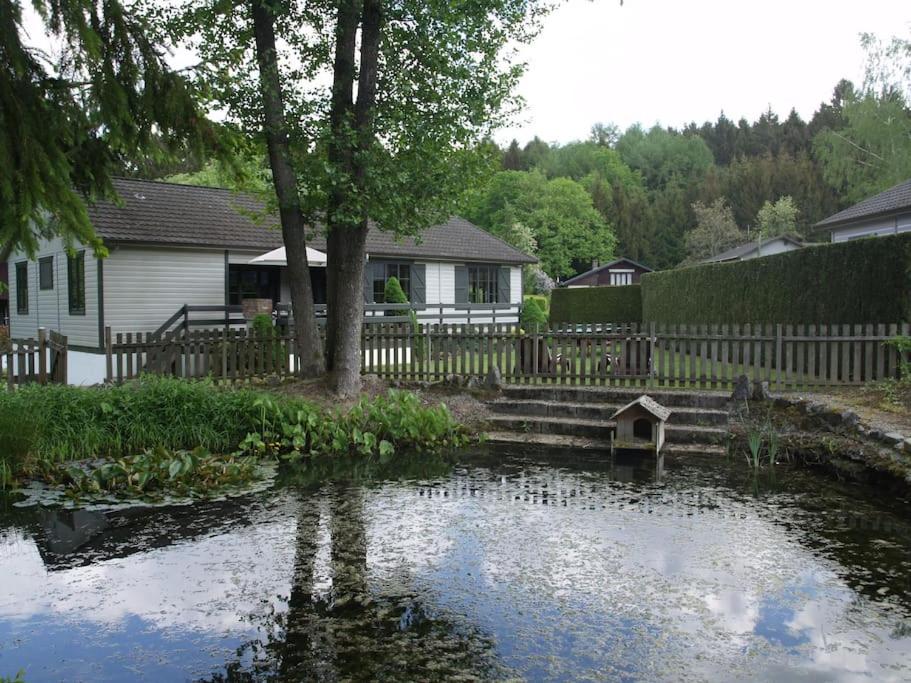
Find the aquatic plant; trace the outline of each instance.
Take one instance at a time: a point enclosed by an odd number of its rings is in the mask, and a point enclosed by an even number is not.
[[[239,444],[237,452],[255,455],[280,455],[287,460],[295,460],[304,456],[357,454],[366,456],[375,455],[385,458],[400,450],[420,450],[424,452],[435,452],[445,448],[462,446],[470,441],[467,431],[459,425],[445,406],[424,407],[417,396],[410,392],[390,390],[387,395],[371,399],[363,398],[346,413],[338,411],[328,414],[311,405],[303,404],[284,404],[265,396],[254,405],[262,411],[258,431],[249,432]]]
[[[769,426],[768,433],[768,445],[767,447],[768,461],[771,468],[776,464],[780,444],[778,432]]]
[[[762,432],[758,429],[751,429],[747,436],[747,442],[749,449],[749,454],[747,460],[751,468],[758,471],[761,467],[760,456],[762,444]]]
[[[0,676],[0,683],[25,683],[24,671],[20,670],[15,677]]]
[[[134,455],[107,462],[78,465],[56,465],[44,477],[49,483],[62,485],[68,494],[77,497],[105,492],[134,496],[159,492],[182,495],[212,494],[227,487],[244,485],[257,477],[257,462],[254,458],[216,455],[200,447],[190,451],[172,451],[159,447]]]

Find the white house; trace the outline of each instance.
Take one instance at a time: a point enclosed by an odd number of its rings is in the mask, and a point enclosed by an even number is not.
[[[116,179],[115,187],[123,204],[100,202],[89,207],[91,222],[109,250],[108,258],[96,258],[90,249],[79,249],[75,256],[68,255],[60,239],[42,241],[34,261],[15,253],[9,259],[11,337],[33,337],[40,326],[67,334],[72,349],[97,353],[103,351],[104,329],[109,325],[113,332],[154,332],[183,305],[238,305],[244,297],[271,299],[275,303],[291,303],[285,268],[260,258],[283,245],[277,220],[255,197],[227,190],[140,180]],[[429,228],[418,238],[394,239],[393,235],[371,227],[367,240],[368,262],[364,291],[367,302],[381,302],[386,279],[398,276],[411,302],[426,307],[428,315],[443,309],[448,316],[496,303],[498,322],[516,321],[522,298],[521,266],[536,260],[461,218],[451,217],[446,223]],[[325,257],[311,268],[316,303],[325,303]],[[310,242],[315,254],[326,247],[324,237],[315,237]],[[472,322],[483,321],[472,312]]]
[[[797,239],[787,236],[778,236],[759,241],[749,242],[704,260],[703,263],[716,263],[748,260],[773,255],[802,248],[806,245]]]
[[[831,242],[842,242],[860,238],[890,235],[911,232],[911,178],[879,194],[862,201],[821,221],[814,226],[815,230],[828,236]]]

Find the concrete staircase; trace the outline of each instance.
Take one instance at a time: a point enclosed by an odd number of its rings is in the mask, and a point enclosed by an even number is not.
[[[645,394],[672,410],[666,429],[666,443],[661,452],[674,455],[693,454],[724,454],[728,431],[728,394],[712,392],[694,392],[637,388],[542,386],[519,386],[507,386],[500,397],[487,403],[494,415],[489,421],[488,442],[521,446],[562,447],[577,449],[609,450],[611,434],[616,426],[608,419],[617,409]]]

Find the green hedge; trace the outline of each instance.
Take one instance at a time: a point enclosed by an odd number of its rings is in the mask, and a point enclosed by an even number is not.
[[[864,239],[845,243],[823,245],[741,262],[706,265],[647,274],[641,278],[643,321],[663,323],[890,323],[911,320],[911,233],[895,236]]]
[[[641,285],[567,288],[560,288],[552,291],[551,300],[550,323],[553,325],[566,323],[638,322],[642,320],[642,308]]]

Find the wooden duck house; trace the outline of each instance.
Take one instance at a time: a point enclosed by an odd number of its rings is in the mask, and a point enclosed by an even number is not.
[[[665,439],[665,424],[671,413],[669,409],[659,404],[647,395],[644,395],[621,408],[612,415],[611,419],[617,421],[611,449],[623,449],[652,450],[658,455]]]

